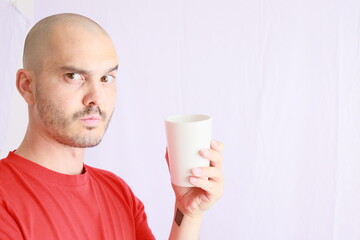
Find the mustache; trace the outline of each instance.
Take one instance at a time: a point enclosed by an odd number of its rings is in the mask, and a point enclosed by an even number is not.
[[[100,107],[88,107],[84,109],[84,110],[76,112],[73,116],[73,120],[75,120],[91,114],[98,114],[102,119],[103,121],[106,117],[106,113],[101,110]]]

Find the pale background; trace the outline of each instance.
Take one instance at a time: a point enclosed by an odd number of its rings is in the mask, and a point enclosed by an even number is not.
[[[0,0],[0,141],[0,157],[17,147],[25,132],[27,121],[26,106],[15,89],[15,72],[21,65],[22,44],[29,27],[40,19],[53,13],[72,12],[83,14],[97,21],[111,34],[119,53],[120,65],[118,100],[112,123],[100,146],[89,150],[86,157],[88,164],[111,170],[126,180],[140,199],[145,203],[150,225],[157,239],[167,239],[171,223],[174,199],[164,158],[165,142],[163,118],[174,113],[206,113],[214,118],[214,138],[222,140],[226,145],[224,165],[226,177],[225,195],[205,216],[201,232],[201,239],[290,240],[345,240],[360,239],[360,10],[360,0],[180,0],[176,1],[162,0],[78,0],[46,1]]]

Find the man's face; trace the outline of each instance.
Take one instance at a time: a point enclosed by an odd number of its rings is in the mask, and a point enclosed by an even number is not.
[[[36,72],[34,117],[37,130],[43,133],[61,143],[69,146],[82,148],[96,146],[101,140],[105,132],[114,109],[116,94],[116,76],[118,63],[116,53],[110,39],[104,34],[96,33],[76,27],[67,26],[66,28],[60,27],[54,30],[50,38],[50,44],[42,61],[42,65],[38,74]]]

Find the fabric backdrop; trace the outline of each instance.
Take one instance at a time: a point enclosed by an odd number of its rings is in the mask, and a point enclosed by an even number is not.
[[[43,0],[0,0],[0,69],[2,76],[0,83],[0,155],[4,156],[18,146],[25,132],[27,123],[27,107],[15,89],[15,72],[21,65],[21,54],[24,37],[31,26],[41,18],[55,13],[72,12],[83,14],[95,20],[109,32],[117,48],[120,61],[117,105],[110,127],[100,146],[87,150],[86,159],[87,164],[113,171],[126,180],[145,205],[151,228],[158,239],[167,239],[171,224],[174,199],[164,155],[166,145],[163,120],[168,115],[180,113],[203,113],[211,115],[214,121],[213,138],[223,141],[226,147],[224,154],[225,196],[205,215],[201,231],[201,239],[292,240],[345,240],[360,239],[360,54],[360,2],[356,0],[181,0],[177,1],[159,0],[76,0],[49,1]]]

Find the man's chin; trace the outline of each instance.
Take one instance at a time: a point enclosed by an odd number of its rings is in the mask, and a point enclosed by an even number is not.
[[[75,128],[67,129],[67,131],[60,134],[58,134],[54,135],[54,138],[60,143],[67,146],[77,148],[91,148],[96,146],[99,145],[106,131],[107,125],[105,126],[82,126]]]
[[[84,137],[79,137],[68,139],[57,139],[58,142],[62,144],[70,147],[79,148],[91,148],[96,146],[99,145],[102,139],[102,137],[97,137],[99,138],[91,137],[93,138],[86,136],[88,137],[82,136]]]
[[[101,140],[99,142],[87,144],[81,144],[75,145],[72,147],[81,148],[90,148],[95,147],[100,144]]]

